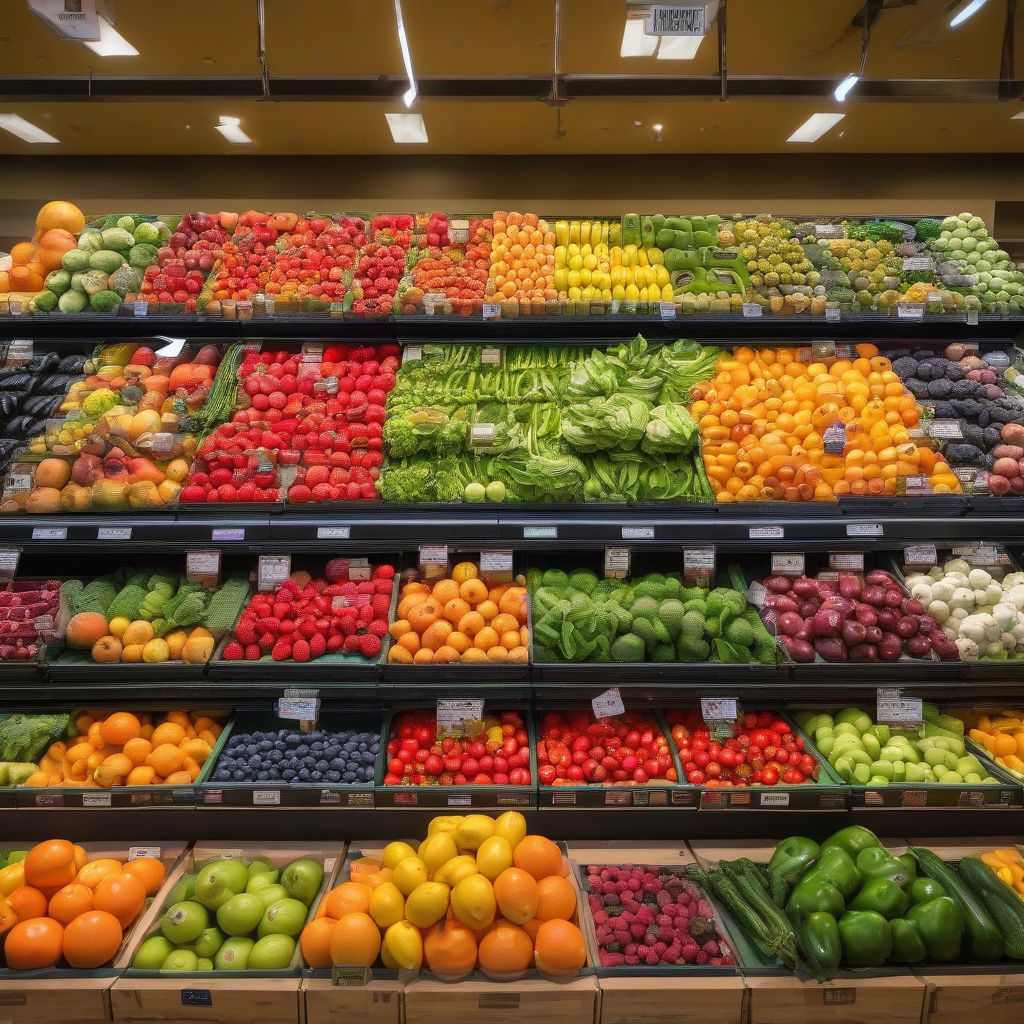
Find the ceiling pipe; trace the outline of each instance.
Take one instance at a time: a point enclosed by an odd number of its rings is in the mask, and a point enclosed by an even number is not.
[[[266,34],[265,11],[265,0],[257,0],[258,46],[258,55],[261,71],[263,99],[271,99],[269,71],[266,58]]]
[[[1005,16],[1001,55],[1000,82],[1000,98],[1004,100],[1012,100],[1020,98],[1020,91],[1015,92],[1013,85],[1015,66],[1015,24],[1017,0],[1007,0]]]
[[[719,55],[720,101],[726,101],[728,97],[727,50],[727,35],[726,14],[727,0],[720,0],[717,18],[717,24]]]

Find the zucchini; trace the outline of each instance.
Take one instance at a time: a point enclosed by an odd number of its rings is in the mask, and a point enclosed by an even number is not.
[[[970,857],[960,860],[959,872],[966,883],[984,902],[1000,930],[1003,938],[1005,955],[1016,960],[1024,960],[1024,901],[984,863],[979,858]]]
[[[914,855],[922,872],[939,883],[960,907],[964,918],[964,950],[968,959],[975,962],[992,962],[1002,958],[1004,949],[1003,937],[984,904],[966,884],[956,871],[933,852],[922,848],[911,848],[910,852]]]

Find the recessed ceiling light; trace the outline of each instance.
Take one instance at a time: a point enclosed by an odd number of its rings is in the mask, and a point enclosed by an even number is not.
[[[1018,120],[1024,120],[1024,111],[1022,111],[1014,115],[1013,115],[1011,119]]]
[[[982,8],[988,0],[969,0],[951,19],[949,23],[951,28],[955,28],[965,22]]]
[[[641,127],[643,124],[643,122],[639,120],[634,120],[633,124],[635,128],[636,127]]]
[[[59,140],[30,122],[15,114],[0,114],[0,129],[8,132],[29,143],[36,143],[57,144]]]
[[[427,143],[428,137],[422,115],[418,114],[396,113],[386,113],[387,122],[394,142],[402,144]]]
[[[96,41],[85,41],[85,45],[100,56],[136,56],[140,53],[135,47],[116,31],[112,24],[103,17],[99,16],[100,39]]]
[[[649,57],[654,55],[658,45],[658,37],[647,35],[644,31],[644,20],[640,18],[627,18],[620,47],[620,57],[626,58],[633,57]]]
[[[220,123],[214,126],[228,142],[235,144],[250,144],[254,141],[240,127],[240,118],[223,115],[220,115]]]
[[[844,118],[846,114],[838,113],[815,113],[805,122],[786,140],[790,143],[811,143],[816,141],[829,131],[832,127]]]
[[[663,125],[660,123],[655,123],[651,126],[653,131],[657,132],[661,132],[663,129]]]
[[[666,37],[662,38],[657,54],[657,60],[690,60],[695,57],[705,36],[678,36],[676,37]]]

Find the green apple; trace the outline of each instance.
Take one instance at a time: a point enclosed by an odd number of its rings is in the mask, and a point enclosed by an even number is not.
[[[217,921],[221,930],[228,935],[233,936],[247,935],[257,927],[267,909],[257,895],[246,893],[242,893],[232,897],[217,910]]]
[[[307,906],[312,903],[318,892],[324,876],[323,866],[317,861],[307,857],[294,860],[285,867],[281,873],[280,881],[292,899],[299,900]]]
[[[248,870],[243,862],[231,859],[222,859],[208,864],[201,869],[196,881],[194,899],[200,902],[209,909],[216,911],[233,896],[243,892],[248,882]]]
[[[152,935],[143,942],[136,953],[132,963],[134,969],[155,971],[160,969],[166,960],[174,951],[174,946],[162,935]]]
[[[247,969],[249,956],[255,944],[252,939],[239,937],[227,939],[215,956],[214,961],[215,970],[222,971],[241,971]]]
[[[249,878],[251,879],[261,874],[275,871],[274,865],[268,860],[264,858],[257,858],[249,863],[247,869]]]
[[[192,942],[210,925],[208,909],[196,901],[186,901],[171,905],[161,919],[160,928],[166,938],[171,942],[179,945]]]
[[[199,957],[197,960],[197,966],[196,970],[202,972],[209,972],[213,971],[213,963],[212,959],[205,957]]]
[[[257,933],[260,938],[270,935],[280,935],[295,936],[300,933],[304,925],[308,913],[308,909],[305,904],[298,900],[289,898],[279,901],[268,908],[259,923]]]
[[[227,937],[216,927],[207,927],[190,946],[199,958],[208,958],[214,956]]]
[[[186,873],[177,881],[168,898],[171,903],[185,902],[193,898],[197,876],[196,873]]]
[[[193,951],[186,949],[177,949],[168,956],[161,967],[161,972],[191,972],[198,969],[198,959]]]
[[[245,891],[247,893],[255,893],[260,889],[269,885],[277,884],[279,879],[279,873],[276,869],[250,876]]]
[[[249,970],[282,970],[288,968],[295,952],[295,941],[292,937],[282,934],[270,934],[259,939],[253,948],[249,958]]]
[[[28,852],[27,850],[16,850],[9,853],[7,857],[7,863],[8,865],[20,862],[26,859]]]
[[[289,897],[287,892],[283,886],[277,882],[257,889],[253,894],[259,899],[265,908],[268,908],[274,904]]]

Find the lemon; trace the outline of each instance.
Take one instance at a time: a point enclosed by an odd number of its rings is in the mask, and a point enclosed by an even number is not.
[[[422,937],[418,929],[408,921],[404,920],[390,926],[385,933],[385,943],[390,956],[400,969],[411,970],[419,969],[422,963],[423,951]]]
[[[415,857],[417,853],[416,849],[406,842],[396,841],[388,844],[384,849],[382,858],[383,866],[393,870],[401,861],[409,857]]]
[[[495,820],[489,816],[481,814],[471,814],[466,816],[461,824],[454,833],[455,842],[460,850],[473,851],[477,850],[483,841],[493,835],[495,831]]]
[[[456,918],[469,928],[478,930],[487,927],[493,922],[496,911],[496,900],[491,882],[482,874],[477,873],[462,879],[451,892],[451,906]]]
[[[394,884],[404,896],[409,896],[417,886],[428,880],[428,873],[426,865],[418,856],[413,855],[405,858],[398,863],[394,869]]]
[[[464,878],[478,872],[475,858],[470,855],[461,855],[450,860],[434,873],[433,880],[453,887]]]
[[[479,872],[493,882],[501,872],[513,865],[513,850],[508,840],[496,835],[487,838],[480,845],[477,851],[476,860]]]
[[[433,874],[450,860],[458,856],[458,850],[452,832],[436,832],[435,834],[426,838],[419,846],[418,855],[426,865],[429,872]]]
[[[405,918],[418,928],[428,928],[445,916],[448,906],[450,889],[445,883],[427,881],[417,886],[409,896],[405,905]]]
[[[427,833],[428,837],[433,835],[438,832],[453,832],[463,822],[463,816],[459,815],[452,815],[448,816],[439,816],[434,818],[429,822]]]
[[[401,891],[391,882],[385,882],[375,888],[370,895],[369,906],[369,914],[379,928],[383,929],[403,919],[405,911],[405,902]]]

